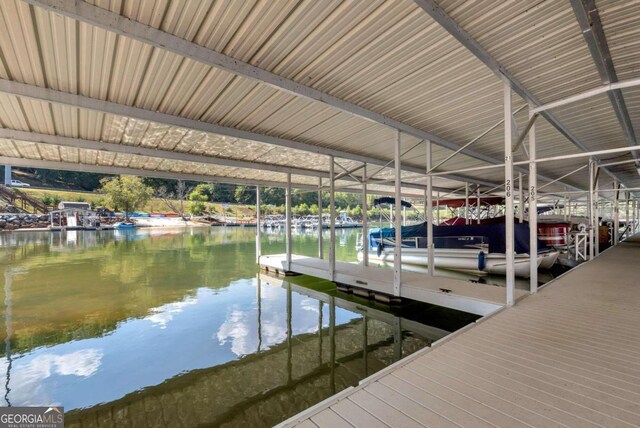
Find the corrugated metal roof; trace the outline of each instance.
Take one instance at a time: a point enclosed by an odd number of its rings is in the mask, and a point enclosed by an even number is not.
[[[502,82],[481,62],[410,0],[377,1],[234,1],[100,0],[90,3],[319,90],[462,145],[476,137],[503,118]],[[267,85],[42,9],[17,0],[0,2],[0,46],[0,78],[21,82],[309,144],[389,160],[393,157],[394,132],[390,128]],[[443,0],[438,4],[536,97],[545,103],[599,86],[599,76],[570,5],[563,2],[500,2],[489,8],[482,2]],[[327,171],[326,156],[82,109],[0,94],[0,126],[14,129],[225,158],[250,160]],[[625,139],[606,94],[554,111],[555,117],[589,149],[622,147]],[[619,79],[640,76],[639,36],[635,23],[640,16],[637,2],[597,1]],[[217,171],[232,178],[236,171],[130,155],[22,143],[11,152],[15,156],[124,166],[162,168],[180,171]],[[578,149],[543,119],[537,121],[538,157],[577,153]],[[475,143],[473,149],[497,159],[504,157],[502,126]],[[557,178],[587,161],[583,159],[539,166],[540,173]],[[624,91],[633,125],[640,132],[640,94],[635,88]],[[425,148],[422,144],[405,157],[405,165],[425,168]],[[445,169],[461,169],[485,164],[462,154],[446,164]],[[501,169],[467,174],[486,181],[503,181]],[[617,170],[631,186],[640,184],[638,178],[623,167]],[[518,131],[522,130],[528,119],[526,110],[514,116]],[[577,174],[564,181],[585,188],[585,174]],[[438,162],[452,151],[434,146],[434,162]],[[283,179],[276,173],[253,171],[254,178]],[[419,142],[415,137],[403,135],[405,149]],[[438,183],[457,187],[455,182],[438,179]],[[515,108],[524,102],[514,95]],[[516,160],[524,159],[524,153],[516,153]]]

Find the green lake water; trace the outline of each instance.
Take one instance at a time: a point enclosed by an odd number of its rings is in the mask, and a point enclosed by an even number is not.
[[[477,319],[472,315],[415,302],[393,308],[337,292],[333,284],[309,277],[273,278],[260,273],[255,263],[255,228],[193,228],[189,229],[143,229],[127,231],[44,232],[0,234],[0,267],[3,279],[4,300],[0,310],[0,362],[1,406],[64,405],[67,426],[271,426],[318,402]],[[336,254],[339,260],[356,262],[356,230],[337,231]],[[315,257],[318,242],[315,233],[294,235],[293,253]],[[264,233],[262,245],[263,254],[284,253],[284,235]]]

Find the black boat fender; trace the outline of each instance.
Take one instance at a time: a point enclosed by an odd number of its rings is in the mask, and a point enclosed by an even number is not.
[[[383,251],[383,247],[382,243],[378,243],[377,250],[377,256],[379,257],[381,256]]]

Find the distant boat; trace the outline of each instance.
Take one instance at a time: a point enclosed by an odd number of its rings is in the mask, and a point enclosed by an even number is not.
[[[131,229],[136,228],[136,227],[135,223],[129,222],[116,222],[118,223],[114,223],[113,228],[116,229]]]

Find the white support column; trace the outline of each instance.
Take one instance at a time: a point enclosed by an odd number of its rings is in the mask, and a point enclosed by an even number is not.
[[[465,223],[466,225],[470,224],[469,211],[469,182],[465,183],[465,211],[464,209],[465,215]]]
[[[292,255],[292,210],[291,203],[291,174],[287,172],[287,181],[285,203],[286,222],[285,227],[285,240],[286,262],[286,270],[290,271],[291,267]]]
[[[594,207],[593,207],[595,230],[594,231],[594,255],[597,256],[599,255],[600,235],[599,231],[600,221],[600,211],[599,194],[598,190],[599,186],[599,179],[595,179],[594,184]],[[597,172],[597,163],[593,170]]]
[[[518,172],[518,191],[519,213],[519,223],[523,223],[524,221],[524,199],[523,180],[523,176],[522,172]]]
[[[406,207],[402,206],[402,225],[405,226],[406,226]]]
[[[431,174],[427,172],[427,185],[426,194],[427,198],[425,206],[426,213],[427,231],[428,266],[428,272],[429,276],[434,276],[434,247],[433,224],[433,182]],[[432,143],[428,139],[426,142],[426,170],[429,171],[432,167]]]
[[[368,215],[367,211],[368,207],[367,200],[367,165],[366,162],[363,166],[362,183],[362,224],[363,262],[363,266],[368,266],[368,252],[369,248],[368,241]]]
[[[595,164],[592,159],[589,162],[589,183],[588,206],[589,230],[589,260],[593,259],[595,255],[595,251],[594,230],[596,226],[594,220],[594,188],[595,168]]]
[[[12,177],[12,169],[11,165],[5,165],[4,170],[5,171],[4,176],[4,183],[6,186],[10,186]]]
[[[614,220],[613,231],[613,245],[617,245],[619,242],[619,185],[617,181],[618,180],[614,180],[614,215],[613,222]]]
[[[318,256],[321,260],[324,258],[323,237],[323,199],[322,182],[322,178],[319,178],[318,183],[318,190],[317,195],[318,203],[317,201],[318,209]]]
[[[637,214],[637,202],[635,199],[631,201],[632,205],[632,217],[633,215],[632,222],[632,226],[630,236],[631,236],[635,235],[637,228],[636,230]]]
[[[528,218],[529,222],[530,236],[529,244],[530,248],[530,256],[537,255],[538,250],[537,225],[538,221],[537,208],[537,165],[536,161],[537,151],[536,144],[535,123],[529,131],[529,154],[530,158],[529,169],[529,214]],[[538,288],[538,270],[537,257],[530,257],[530,293],[536,293]],[[530,110],[534,107],[529,105],[530,117],[534,114]]]
[[[335,221],[336,217],[335,210],[335,165],[333,156],[329,156],[330,166],[330,202],[329,206],[330,216],[330,236],[329,259],[329,277],[330,281],[335,281],[335,240],[336,236],[335,231]]]
[[[477,224],[480,224],[481,222],[481,217],[480,219],[481,211],[481,195],[480,186],[478,186],[477,191],[476,204]]]
[[[260,258],[261,254],[261,215],[260,186],[256,186],[256,263],[259,263]]]
[[[630,193],[627,191],[625,194],[625,234],[624,239],[628,238],[630,231],[629,226],[630,228],[629,215],[629,202]]]
[[[394,206],[395,212],[395,223],[394,221],[395,233],[394,260],[394,277],[393,292],[394,296],[400,296],[401,286],[401,243],[402,239],[401,234],[401,153],[401,136],[400,131],[396,130],[396,137],[394,155],[395,185],[395,202]]]
[[[514,217],[513,184],[513,167],[512,144],[512,97],[510,84],[505,81],[503,86],[504,94],[504,134],[505,138],[504,145],[505,167],[505,191],[506,241],[505,245],[506,249],[506,305],[511,306],[515,303],[514,294],[515,280],[514,265],[515,261],[514,248]]]

